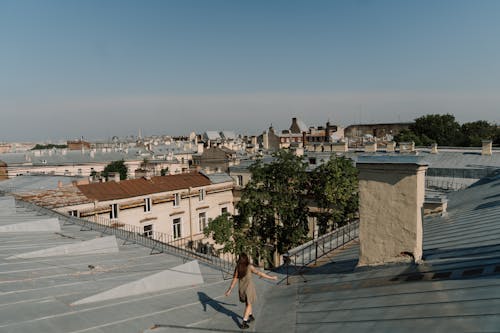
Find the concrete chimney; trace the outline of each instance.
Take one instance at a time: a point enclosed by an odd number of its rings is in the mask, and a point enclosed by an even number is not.
[[[492,156],[492,140],[483,140],[482,143],[482,155]]]
[[[377,143],[375,142],[371,142],[373,143],[366,143],[365,146],[365,152],[374,153],[378,152],[377,151]]]
[[[359,200],[360,228],[359,232],[360,248],[360,254],[358,266],[379,265],[394,262],[420,261],[422,256],[422,213],[425,191],[425,175],[428,165],[420,160],[415,156],[361,156],[356,164],[359,171]]]
[[[346,142],[339,142],[335,143],[332,143],[332,151],[335,152],[347,152],[348,150],[348,143]]]
[[[203,154],[204,150],[204,148],[203,143],[198,143],[197,146],[197,153],[199,154]]]
[[[386,151],[387,153],[392,152],[390,153],[395,152],[395,149],[396,143],[394,141],[388,142],[386,146]]]
[[[430,153],[433,154],[438,154],[438,147],[437,143],[432,143],[431,145],[431,149]]]
[[[267,132],[265,130],[263,133],[263,149],[268,150],[269,148],[269,136]]]
[[[400,153],[411,153],[415,151],[415,144],[412,140],[411,142],[401,142],[399,143]]]
[[[120,174],[119,172],[115,172],[113,175],[113,179],[116,183],[120,182]]]

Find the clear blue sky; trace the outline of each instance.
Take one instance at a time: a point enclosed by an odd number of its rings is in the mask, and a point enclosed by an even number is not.
[[[431,113],[453,113],[459,122],[483,119],[500,123],[500,1],[445,1],[374,1],[364,0],[292,1],[187,0],[171,1],[94,1],[0,0],[0,141],[66,139],[83,136],[91,139],[136,134],[140,128],[144,134],[187,134],[191,131],[227,129],[249,134],[259,134],[272,123],[278,129],[287,128],[295,115],[309,125],[323,125],[327,120],[344,126],[359,122],[387,122],[410,121],[419,116]]]

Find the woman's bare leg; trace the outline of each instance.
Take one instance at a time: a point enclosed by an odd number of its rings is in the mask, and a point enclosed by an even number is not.
[[[252,315],[252,304],[247,302],[246,305],[244,313],[244,317],[243,320],[247,321],[250,315],[251,313]]]

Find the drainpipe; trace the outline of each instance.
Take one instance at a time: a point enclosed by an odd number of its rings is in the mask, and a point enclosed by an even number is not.
[[[189,217],[190,235],[190,239],[192,242],[193,238],[192,221],[191,201],[191,195],[192,187],[189,187],[188,190],[188,195],[189,213]]]

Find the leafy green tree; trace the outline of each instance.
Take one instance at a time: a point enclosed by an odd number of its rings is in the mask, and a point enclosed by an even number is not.
[[[40,144],[36,144],[31,150],[35,150],[50,149],[56,148],[63,149],[69,147],[65,144],[48,144],[44,145]]]
[[[495,126],[495,134],[493,140],[493,144],[500,144],[500,126],[496,125]]]
[[[222,245],[221,252],[226,253],[239,253],[244,252],[251,253],[251,245],[246,236],[245,229],[240,226],[237,221],[238,216],[232,216],[227,213],[223,213],[223,214],[210,221],[207,227],[204,228],[203,232],[206,237],[211,237],[217,245]]]
[[[303,198],[306,187],[306,164],[298,157],[287,151],[281,150],[274,154],[275,160],[269,164],[264,164],[260,159],[250,167],[252,178],[242,192],[241,201],[236,205],[240,214],[239,219],[240,227],[245,228],[248,241],[255,246],[257,256],[267,259],[271,253],[275,254],[283,254],[289,249],[302,243],[307,239],[308,227],[307,217],[308,213],[307,203]]]
[[[419,136],[418,136],[412,131],[408,129],[404,129],[398,134],[394,138],[396,142],[411,142],[413,141],[417,146],[421,146],[423,145],[422,141]]]
[[[415,119],[415,123],[409,127],[414,134],[420,138],[419,144],[426,145],[436,142],[439,146],[457,146],[462,140],[462,135],[460,125],[455,119],[454,115],[448,114],[443,115],[437,114],[429,114]]]
[[[251,179],[242,192],[241,199],[237,206],[239,215],[231,216],[224,214],[211,221],[204,231],[205,235],[213,238],[216,243],[223,246],[222,251],[236,254],[245,251],[257,260],[264,260],[267,264],[276,265],[277,255],[286,253],[289,249],[304,243],[308,238],[309,199],[317,200],[322,213],[317,218],[325,220],[324,232],[335,224],[340,225],[356,216],[358,207],[357,184],[357,173],[351,161],[344,158],[332,159],[312,173],[306,173],[306,163],[300,158],[287,151],[281,150],[275,153],[274,161],[266,165],[259,159],[250,167]]]
[[[487,139],[492,140],[494,139],[497,131],[497,125],[492,125],[486,121],[482,120],[473,122],[465,123],[461,126],[461,130],[463,137],[462,146],[482,146],[482,141]]]
[[[123,159],[118,161],[114,161],[110,163],[106,166],[101,174],[103,176],[107,179],[108,179],[110,173],[114,173],[118,172],[120,175],[120,179],[123,180],[127,179],[127,174],[128,170]]]
[[[319,227],[319,233],[323,234],[330,231],[336,227],[341,226],[355,218],[358,210],[358,173],[351,160],[344,157],[336,158],[335,156],[331,156],[330,160],[315,169],[310,175],[309,191],[312,198],[317,205],[319,209],[317,216]]]

